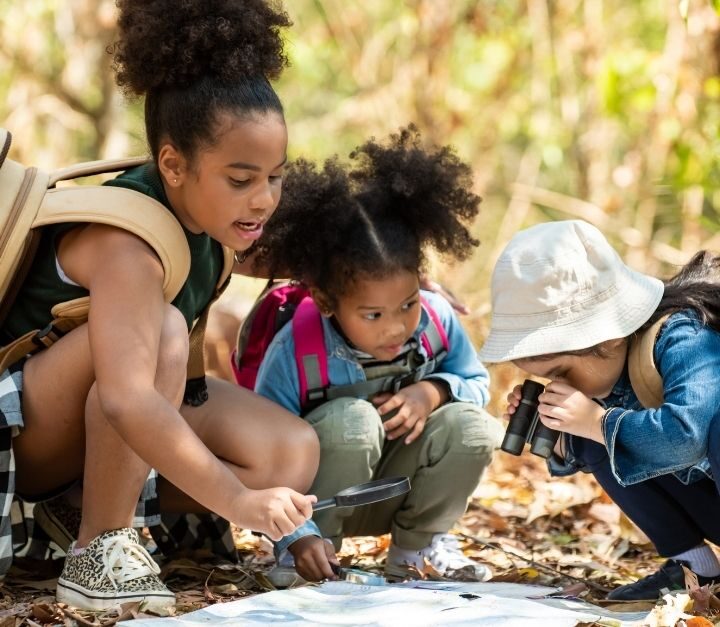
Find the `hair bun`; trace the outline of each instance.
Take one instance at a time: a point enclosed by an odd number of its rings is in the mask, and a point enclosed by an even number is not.
[[[277,78],[287,64],[280,30],[292,24],[282,7],[260,0],[118,0],[119,14],[118,24],[120,36],[113,49],[118,84],[128,92],[139,96],[155,88],[183,88],[203,78],[214,78],[224,83],[232,83],[248,76],[262,75],[270,79]]]

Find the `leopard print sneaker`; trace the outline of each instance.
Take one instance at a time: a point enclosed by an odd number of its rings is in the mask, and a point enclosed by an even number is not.
[[[56,600],[81,609],[95,611],[106,610],[127,602],[145,602],[144,609],[163,614],[167,613],[167,609],[175,606],[175,595],[165,586],[157,576],[160,571],[158,566],[140,543],[140,539],[135,529],[123,528],[105,532],[97,537],[78,555],[73,554],[74,542],[69,548],[62,573],[57,584]]]

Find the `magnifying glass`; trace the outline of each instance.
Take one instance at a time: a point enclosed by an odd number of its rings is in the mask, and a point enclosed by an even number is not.
[[[368,504],[392,498],[407,493],[410,489],[410,481],[408,477],[393,477],[364,483],[342,490],[333,497],[321,500],[314,504],[312,510],[317,511],[334,507],[351,507]]]

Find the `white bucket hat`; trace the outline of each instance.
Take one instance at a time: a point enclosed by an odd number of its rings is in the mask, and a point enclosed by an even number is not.
[[[598,229],[584,221],[574,220],[539,224],[516,234],[504,249],[494,269],[491,286],[492,316],[490,333],[478,356],[485,362],[500,362],[588,348],[605,341],[630,335],[646,322],[659,305],[665,287],[660,280],[635,271],[626,266]]]

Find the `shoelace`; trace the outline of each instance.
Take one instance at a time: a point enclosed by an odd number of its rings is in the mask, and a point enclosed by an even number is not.
[[[124,582],[148,575],[157,575],[160,571],[159,567],[145,549],[138,543],[128,539],[125,535],[117,535],[102,540],[102,555],[103,571],[100,578],[107,577],[115,589]]]

